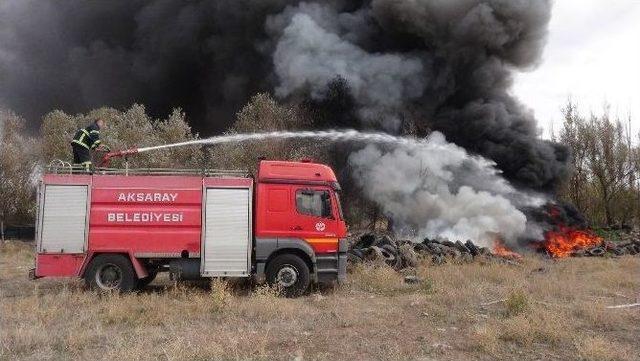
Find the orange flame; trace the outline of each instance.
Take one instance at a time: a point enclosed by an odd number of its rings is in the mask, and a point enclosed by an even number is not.
[[[562,258],[571,256],[576,251],[591,247],[602,245],[603,239],[595,234],[590,230],[582,230],[571,227],[560,225],[557,231],[547,231],[545,234],[545,240],[542,246],[553,258]]]
[[[493,253],[498,256],[506,258],[518,259],[518,260],[523,258],[520,254],[509,249],[500,238],[496,238],[494,239],[493,248]]]

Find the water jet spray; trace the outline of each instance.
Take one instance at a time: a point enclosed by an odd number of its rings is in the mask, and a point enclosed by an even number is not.
[[[279,131],[256,133],[247,133],[229,134],[203,139],[199,139],[191,141],[168,144],[110,152],[104,155],[100,166],[107,166],[111,158],[124,157],[135,154],[187,146],[200,145],[213,145],[231,143],[238,143],[252,141],[277,140],[304,139],[321,139],[333,142],[359,142],[369,144],[388,144],[400,147],[418,148],[425,145],[424,140],[408,137],[395,136],[381,132],[362,132],[351,129],[344,130],[306,131],[293,132],[295,131]]]

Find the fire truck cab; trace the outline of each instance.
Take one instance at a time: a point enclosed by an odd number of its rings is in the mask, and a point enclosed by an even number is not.
[[[101,168],[89,175],[71,167],[50,167],[40,183],[38,194],[38,211],[36,227],[36,258],[31,277],[81,277],[93,289],[129,291],[146,286],[160,272],[170,272],[171,278],[187,280],[208,277],[249,277],[281,287],[284,293],[295,296],[304,293],[311,283],[344,280],[346,273],[346,225],[342,215],[338,192],[340,188],[332,169],[326,165],[307,162],[261,161],[256,179],[246,173],[233,171],[149,169],[145,170]]]

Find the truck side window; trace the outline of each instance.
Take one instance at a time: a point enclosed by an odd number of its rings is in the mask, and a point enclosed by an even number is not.
[[[296,190],[296,207],[299,214],[308,215],[326,218],[331,218],[332,216],[331,198],[328,191],[308,190]]]

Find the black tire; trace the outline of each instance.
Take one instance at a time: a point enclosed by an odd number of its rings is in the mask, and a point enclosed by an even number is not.
[[[156,278],[157,274],[157,272],[152,272],[150,271],[148,276],[144,278],[138,279],[137,278],[136,287],[138,289],[142,289],[151,283]]]
[[[283,254],[276,257],[267,264],[266,271],[266,275],[267,281],[271,286],[278,287],[285,296],[290,297],[297,297],[302,295],[308,290],[310,283],[310,271],[308,266],[304,260],[297,256],[292,254]]]
[[[125,256],[117,254],[104,254],[97,256],[92,260],[84,277],[86,283],[89,288],[100,291],[105,292],[113,291],[126,292],[133,290],[137,282],[137,278],[130,260]]]

